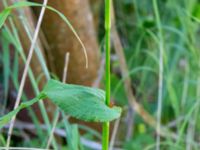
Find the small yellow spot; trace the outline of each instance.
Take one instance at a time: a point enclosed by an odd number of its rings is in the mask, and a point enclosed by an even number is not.
[[[138,130],[140,134],[141,132],[141,134],[146,132],[146,128],[145,124],[141,123],[138,125]]]

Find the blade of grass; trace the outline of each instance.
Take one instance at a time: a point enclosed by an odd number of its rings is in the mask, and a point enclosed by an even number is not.
[[[8,9],[6,10],[2,13],[0,13],[0,28],[3,26],[8,16],[10,15],[11,11],[12,10]]]
[[[11,19],[11,24],[13,29],[14,35],[10,32],[7,26],[5,26],[5,30],[6,28],[8,35],[9,33],[9,38],[15,46],[16,47],[18,52],[16,53],[19,53],[25,65],[26,61],[26,59],[25,54],[22,47],[21,43],[18,36],[17,31],[16,31],[13,23]],[[44,121],[47,125],[49,130],[47,131],[50,131],[50,124],[47,113],[44,106],[43,101],[39,102],[39,107],[41,111]],[[32,71],[29,67],[28,74],[36,96],[37,95],[39,94],[39,89],[36,83],[36,81]],[[38,133],[38,135],[42,135],[40,133],[42,132],[40,128],[39,127],[39,122],[35,114],[32,110],[33,109],[29,108],[31,117],[39,132]],[[19,89],[18,76],[18,75],[16,71],[15,75],[13,74],[12,73],[12,78],[14,85],[16,89]],[[17,74],[17,76],[15,76],[16,74]],[[41,138],[43,137],[41,136],[40,136]],[[28,98],[23,98],[26,99]]]
[[[85,65],[87,69],[88,67],[88,60],[87,51],[82,41],[73,27],[67,18],[60,12],[52,7],[45,5],[47,6],[38,3],[23,1],[22,1],[15,3],[16,4],[10,6],[3,10],[4,11],[0,13],[0,16],[2,16],[2,20],[0,20],[0,26],[1,24],[0,28],[2,27],[6,20],[6,19],[11,12],[13,8],[14,9],[24,7],[32,6],[33,7],[44,7],[54,12],[66,23],[73,33],[81,45],[83,49],[84,54],[86,61]]]
[[[32,56],[34,51],[34,49],[36,42],[39,32],[42,21],[45,11],[46,8],[45,7],[42,7],[42,10],[41,10],[37,25],[36,24],[36,29],[33,37],[33,41],[32,41],[28,56],[24,71],[22,77],[18,93],[16,101],[14,108],[15,109],[19,106],[21,97],[22,95],[23,90],[27,75],[29,66],[31,61]],[[15,119],[16,118],[15,115],[12,119],[11,124],[9,128],[7,142],[6,146],[8,150],[9,149],[11,137],[14,125]],[[44,6],[46,6],[48,1],[49,0],[44,0],[43,3]]]
[[[18,38],[16,34],[17,34],[15,30],[12,32],[14,32],[13,36],[12,34],[7,27],[8,26],[5,26],[5,30],[6,38],[7,38],[6,40],[13,44],[17,49],[15,52],[14,60],[12,68],[10,73],[12,82],[13,82],[14,86],[14,87],[17,91],[19,89],[18,74],[19,74],[18,67],[19,63],[18,65],[19,58],[18,60],[18,49],[20,48],[22,49],[21,45],[19,44],[21,43],[17,44],[18,39],[17,41]],[[28,111],[35,125],[36,125],[39,137],[42,139],[41,132],[42,134],[42,129],[41,131],[39,127],[39,123],[38,119],[37,119],[35,114],[31,108],[28,108]],[[22,100],[27,100],[27,96],[26,98],[24,94],[22,97],[23,97]],[[12,28],[15,29],[12,23],[12,20],[10,20]],[[31,77],[34,75],[31,76],[30,73],[32,73],[30,69],[29,70],[29,77]],[[26,62],[25,57],[26,56],[22,57],[24,62]],[[2,36],[4,36],[3,34]],[[31,81],[33,81],[32,79]]]
[[[1,133],[0,135],[0,143],[1,145],[5,145],[6,143],[6,142],[3,135]]]
[[[50,78],[50,74],[46,64],[45,59],[42,52],[42,49],[39,42],[38,41],[35,47],[35,51],[39,61],[43,70],[45,76],[48,81]],[[32,34],[33,36],[34,31],[33,30],[34,27],[31,24],[27,19],[28,18],[24,17],[21,20],[21,21],[24,27],[30,41],[34,40],[33,39]],[[25,12],[21,10],[22,12],[21,11],[21,15],[22,17]]]
[[[1,13],[0,14],[0,15],[4,14],[3,15],[6,13],[4,12],[9,10],[11,12],[12,9],[20,8],[25,7],[31,6],[34,7],[44,7],[54,12],[66,23],[77,39],[81,45],[83,49],[84,55],[86,60],[85,67],[88,68],[88,60],[87,51],[82,41],[73,27],[67,18],[60,12],[52,7],[42,4],[30,2],[22,1],[23,2],[18,2],[13,5],[12,5],[8,7]],[[6,18],[8,15],[6,15],[2,18],[5,18],[5,19],[2,20],[5,22]],[[1,25],[0,28],[2,27]]]
[[[9,82],[10,66],[10,53],[9,44],[5,39],[3,36],[1,39],[2,44],[3,42],[4,44],[2,45],[3,53],[3,69],[4,81],[3,79],[4,83],[4,97],[3,110],[2,108],[1,113],[4,113],[5,108],[7,103],[7,99],[9,86]]]
[[[106,99],[105,103],[108,107],[110,103],[110,83],[111,85],[110,76],[110,41],[111,25],[111,6],[112,0],[105,0],[105,41],[106,65]],[[105,122],[104,124],[103,122],[103,126],[102,141],[102,149],[104,150],[108,150],[109,146],[109,122]]]
[[[157,117],[157,128],[156,126],[157,133],[160,133],[161,131],[161,125],[162,109],[162,104],[163,88],[163,67],[164,65],[163,60],[164,44],[162,29],[162,28],[159,12],[158,7],[157,0],[153,0],[153,6],[156,22],[156,24],[158,29],[159,45],[159,73],[158,90],[158,100]],[[156,141],[156,150],[160,150],[160,136],[161,135],[157,134]]]
[[[59,119],[60,113],[60,111],[57,107],[55,114],[55,116],[51,132],[48,140],[46,148],[49,149],[50,145],[51,144],[53,135],[57,124]],[[69,61],[69,55],[71,55],[67,52],[65,56],[65,63],[63,71],[63,77],[62,82],[65,83],[67,78],[67,73]]]

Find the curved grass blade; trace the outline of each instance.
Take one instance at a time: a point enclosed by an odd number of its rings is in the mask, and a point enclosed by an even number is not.
[[[21,103],[19,107],[18,107],[14,110],[12,111],[0,118],[0,129],[4,126],[10,122],[13,116],[17,115],[18,112],[23,109],[31,106],[37,102],[41,99],[45,97],[41,94],[40,95],[33,99],[27,102],[25,102]]]
[[[10,14],[11,13],[11,9],[5,9],[4,11],[0,13],[0,28],[1,28]]]
[[[2,27],[10,13],[11,13],[12,9],[14,9],[24,7],[42,7],[44,6],[42,4],[32,2],[22,1],[23,2],[18,2],[13,4],[13,5],[6,7],[0,14],[0,28]],[[77,39],[81,45],[83,49],[84,54],[86,61],[86,68],[88,68],[88,58],[86,49],[82,41],[73,27],[67,18],[60,12],[54,8],[49,6],[45,6],[43,7],[45,7],[50,10],[54,12],[66,23]]]

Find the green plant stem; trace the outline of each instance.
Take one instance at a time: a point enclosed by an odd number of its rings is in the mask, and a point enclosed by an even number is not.
[[[164,40],[162,28],[158,6],[158,4],[157,0],[153,0],[153,6],[156,22],[156,23],[158,30],[159,46],[159,71],[158,88],[158,100],[157,117],[157,124],[156,129],[157,133],[160,133],[161,131],[161,122],[162,114],[163,92],[163,80],[164,64]],[[160,136],[161,135],[157,134],[156,141],[156,150],[160,150]]]
[[[111,0],[105,0],[105,35],[105,40],[106,56],[106,99],[105,104],[109,106],[110,102],[110,40],[111,24]],[[102,149],[104,150],[108,150],[109,144],[109,122],[105,122],[103,125],[102,143]]]

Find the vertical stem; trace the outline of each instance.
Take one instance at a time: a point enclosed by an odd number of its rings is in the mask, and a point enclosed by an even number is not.
[[[111,0],[106,0],[105,9],[105,24],[106,36],[105,41],[106,39],[105,43],[106,45],[105,44],[106,48],[106,104],[109,105],[110,103],[110,40],[111,24]]]
[[[162,26],[159,13],[158,7],[157,0],[153,0],[153,7],[155,15],[157,27],[158,29],[159,46],[159,73],[158,90],[158,100],[157,117],[157,124],[156,129],[157,133],[156,142],[156,150],[160,150],[160,137],[159,133],[161,132],[161,122],[162,112],[162,108],[163,88],[163,79],[164,73],[163,75],[164,67],[164,59],[163,61],[164,53],[164,41],[163,37]]]
[[[105,35],[105,40],[106,56],[106,102],[105,100],[106,105],[109,105],[110,103],[110,40],[111,24],[111,0],[105,0]],[[108,150],[109,142],[109,122],[106,122],[104,123],[103,124],[102,147],[103,150]]]

